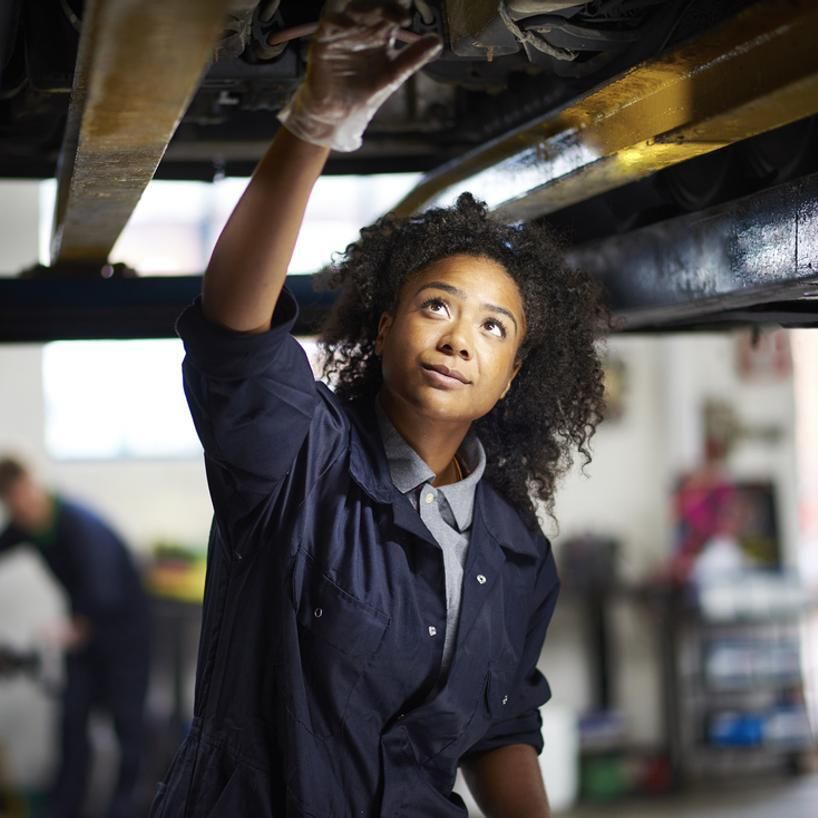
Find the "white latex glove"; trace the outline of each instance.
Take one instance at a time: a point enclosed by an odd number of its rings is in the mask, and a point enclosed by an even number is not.
[[[308,142],[347,152],[359,148],[367,125],[382,103],[413,73],[440,53],[441,43],[435,35],[427,35],[399,50],[394,47],[396,32],[411,21],[406,2],[368,3],[359,1],[345,4],[340,11],[325,10],[309,50],[306,76],[293,98],[279,114],[279,120],[293,134]]]

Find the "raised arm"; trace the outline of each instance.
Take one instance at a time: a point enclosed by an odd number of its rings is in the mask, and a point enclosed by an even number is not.
[[[280,128],[219,237],[204,277],[202,300],[203,310],[207,318],[232,330],[258,332],[269,329],[271,317],[283,285],[310,194],[329,154],[329,149],[302,141],[284,128]]]
[[[306,79],[280,117],[282,125],[222,232],[205,273],[202,304],[207,318],[229,329],[246,332],[263,332],[269,328],[271,316],[282,288],[309,197],[331,149],[347,151],[359,148],[363,131],[377,109],[399,85],[441,49],[436,37],[424,37],[399,51],[394,48],[396,32],[410,20],[404,2],[379,4],[352,2],[339,11],[325,13],[310,48]]]

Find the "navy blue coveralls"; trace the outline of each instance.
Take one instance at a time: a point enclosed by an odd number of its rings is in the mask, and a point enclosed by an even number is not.
[[[206,321],[197,303],[182,315],[177,328],[186,345],[184,383],[193,418],[204,447],[207,476],[215,512],[210,544],[193,726],[154,802],[153,818],[313,817],[318,818],[460,818],[466,814],[460,798],[451,792],[459,761],[466,755],[516,742],[542,749],[538,708],[549,698],[548,684],[535,668],[559,587],[549,544],[540,532],[527,530],[516,511],[483,479],[478,485],[465,574],[460,623],[451,668],[443,680],[440,671],[446,616],[443,561],[440,549],[407,498],[392,485],[372,405],[347,405],[314,379],[305,354],[290,333],[298,308],[286,290],[279,301],[269,333],[236,334]]]
[[[55,520],[50,531],[36,536],[10,524],[0,535],[0,553],[23,542],[35,545],[51,572],[67,593],[72,616],[84,617],[90,624],[89,643],[67,654],[65,682],[62,693],[59,769],[50,800],[50,818],[75,818],[80,814],[89,775],[90,753],[87,731],[91,710],[100,706],[111,714],[120,747],[120,767],[116,787],[106,813],[109,818],[132,818],[134,792],[143,750],[143,715],[148,676],[148,652],[149,626],[147,602],[137,570],[124,543],[114,531],[92,511],[57,496]]]

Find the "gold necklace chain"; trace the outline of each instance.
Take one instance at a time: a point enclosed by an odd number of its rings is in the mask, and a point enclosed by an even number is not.
[[[457,478],[455,482],[459,482],[463,480],[464,476],[461,468],[459,460],[456,453],[453,458],[453,462],[457,474]]]

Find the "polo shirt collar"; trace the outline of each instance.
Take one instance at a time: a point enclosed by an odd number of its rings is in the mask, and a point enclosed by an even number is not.
[[[435,479],[436,474],[400,434],[391,422],[377,399],[375,400],[375,412],[393,484],[402,494],[406,495]],[[463,480],[437,488],[448,504],[459,532],[469,529],[472,521],[476,488],[485,470],[486,458],[484,448],[475,434],[470,431],[457,453],[467,472]]]
[[[417,531],[419,525],[422,532],[422,524],[408,500],[399,491],[391,480],[388,462],[378,428],[372,400],[361,399],[351,403],[342,402],[343,410],[351,425],[350,456],[350,467],[351,475],[358,485],[376,502],[392,504],[396,514],[405,506],[406,514],[400,513],[405,526]],[[491,485],[489,480],[479,480],[476,491],[477,501],[474,506],[476,529],[485,530],[498,545],[531,558],[540,557],[542,534],[529,531],[510,504]],[[330,392],[325,385],[319,383],[319,388],[326,389],[329,397]],[[396,498],[404,501],[396,505]]]

